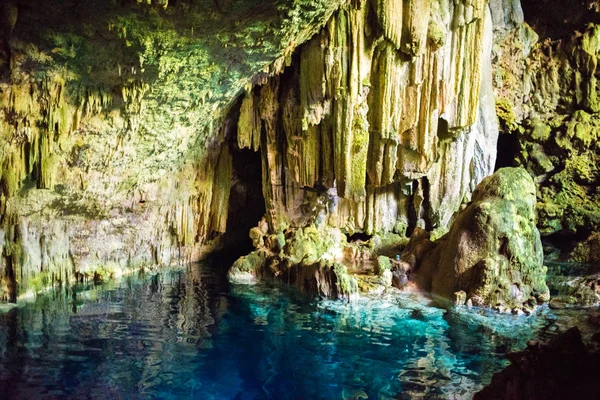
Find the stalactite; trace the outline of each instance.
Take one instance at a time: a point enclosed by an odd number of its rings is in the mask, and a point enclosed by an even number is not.
[[[481,76],[484,27],[486,18],[487,0],[475,0],[473,1],[457,2],[454,9],[453,32],[451,44],[452,50],[450,59],[453,60],[450,87],[456,95],[452,105],[454,110],[451,114],[450,124],[451,128],[463,128],[473,125],[476,121],[477,107],[480,89],[481,79],[473,79]]]
[[[221,148],[215,173],[212,205],[211,229],[213,232],[224,233],[226,230],[232,174],[233,169],[231,152],[227,143],[222,143]]]
[[[397,50],[401,48],[402,42],[403,20],[403,10],[405,1],[401,0],[376,0],[374,3],[375,10],[378,20],[384,31],[384,35],[394,46]]]
[[[279,92],[279,77],[274,77],[266,84],[261,87],[260,92],[259,108],[264,130],[261,142],[261,147],[263,162],[262,176],[263,182],[263,194],[265,198],[268,220],[272,228],[276,228],[280,225],[285,223],[286,216],[283,169],[283,152],[281,146],[283,142],[278,132],[279,108],[278,94]]]
[[[392,183],[397,163],[396,151],[398,144],[398,134],[402,118],[403,89],[405,85],[408,64],[400,60],[399,56],[393,47],[385,41],[379,44],[374,53],[374,62],[371,81],[372,85],[372,90],[369,95],[369,118],[371,133],[371,137],[368,166],[369,179],[371,183],[376,186],[386,185]]]
[[[427,34],[430,10],[430,0],[404,0],[404,5],[402,31],[401,50],[408,55],[413,57],[421,54],[425,47]]]
[[[334,16],[320,33],[300,48],[297,63],[284,72],[285,79],[271,78],[259,88],[260,96],[245,99],[242,106],[243,125],[248,125],[247,105],[259,100],[263,125],[263,180],[269,220],[273,227],[278,223],[301,223],[306,217],[296,209],[302,204],[318,209],[303,191],[335,188],[334,207],[330,210],[329,223],[351,232],[360,231],[368,232],[393,231],[404,233],[409,224],[444,226],[473,187],[473,171],[462,166],[471,163],[478,135],[486,135],[484,131],[472,128],[477,121],[482,73],[484,30],[486,5],[481,1],[435,2],[412,0],[407,2],[379,1],[374,3],[375,20],[381,25],[383,37],[378,37],[365,2],[355,2],[344,7]],[[409,185],[413,182],[435,182],[433,190],[424,190],[418,183],[416,189],[423,191],[418,202],[410,204],[415,198]],[[248,143],[247,130],[237,137],[240,143]],[[448,193],[450,201],[444,203],[438,186]],[[477,179],[481,179],[482,168],[478,168]],[[490,174],[492,167],[486,164],[485,170]],[[415,215],[409,216],[411,207]]]
[[[237,136],[238,140],[238,146],[242,149],[247,148],[256,151],[258,150],[260,145],[261,129],[262,127],[260,117],[254,95],[249,91],[244,98],[241,105],[238,126],[238,132]]]

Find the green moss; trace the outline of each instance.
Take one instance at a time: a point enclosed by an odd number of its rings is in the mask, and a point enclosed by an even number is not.
[[[258,269],[264,266],[267,256],[266,252],[263,250],[258,250],[252,252],[246,256],[240,257],[233,265],[230,270],[230,274],[239,272],[250,273],[256,274]]]
[[[347,184],[346,197],[358,200],[363,199],[366,195],[366,188],[365,190],[367,171],[367,165],[369,142],[370,135],[368,129],[368,123],[365,117],[361,112],[355,113],[352,138],[352,145],[350,154],[344,155],[347,159],[347,163],[350,167],[350,173],[347,179]]]
[[[35,293],[39,293],[51,286],[53,282],[52,281],[51,276],[47,271],[42,271],[42,272],[35,274],[29,281],[28,289],[30,289]]]
[[[531,127],[529,132],[529,136],[535,141],[542,142],[549,140],[550,136],[552,130],[550,126],[549,126],[539,119],[536,119],[531,122]]]
[[[506,99],[500,98],[496,100],[496,112],[500,121],[502,129],[505,133],[509,133],[513,132],[517,130],[519,126],[516,117],[514,113],[512,104]]]
[[[429,43],[435,51],[444,45],[446,41],[446,34],[445,30],[437,24],[434,20],[430,20],[428,27],[427,35]]]
[[[1,183],[4,195],[8,197],[12,197],[16,193],[19,188],[21,183],[20,180],[15,173],[15,171],[9,168],[4,168],[2,171],[2,176]]]
[[[377,258],[377,262],[375,270],[375,273],[379,276],[383,276],[383,274],[387,271],[391,271],[392,265],[392,261],[389,257],[383,256],[378,256]]]
[[[349,275],[346,267],[342,264],[338,263],[334,263],[333,268],[337,281],[338,291],[342,298],[350,299],[354,295],[358,294],[358,284],[356,279]]]

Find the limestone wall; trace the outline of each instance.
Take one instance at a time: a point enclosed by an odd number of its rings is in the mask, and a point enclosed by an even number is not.
[[[238,128],[238,146],[259,149],[263,154],[264,190],[271,228],[306,224],[307,212],[301,205],[310,201],[307,190],[321,193],[321,206],[313,204],[312,219],[326,218],[329,225],[341,228],[349,233],[393,231],[404,234],[409,226],[420,226],[432,229],[446,227],[454,213],[482,178],[493,172],[498,131],[491,77],[492,22],[486,1],[414,1],[353,2],[342,8],[316,36],[298,49],[295,62],[281,74],[253,88],[243,100]]]

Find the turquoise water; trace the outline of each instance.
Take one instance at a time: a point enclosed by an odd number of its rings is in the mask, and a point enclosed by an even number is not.
[[[153,276],[129,277],[108,284],[53,292],[39,297],[35,301],[0,315],[0,398],[36,398],[107,398],[283,399],[359,399],[468,398],[491,379],[492,374],[506,366],[505,352],[524,347],[527,340],[543,333],[553,323],[550,316],[525,317],[509,316],[484,317],[475,311],[446,311],[424,305],[423,301],[408,296],[365,299],[353,304],[312,299],[286,288],[265,284],[253,286],[229,286],[221,275],[208,267],[195,266],[183,271],[169,271]]]

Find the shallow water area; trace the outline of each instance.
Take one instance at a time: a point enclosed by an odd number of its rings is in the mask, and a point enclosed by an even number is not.
[[[507,364],[505,353],[523,348],[529,339],[550,336],[557,318],[546,308],[533,317],[491,314],[483,310],[454,309],[448,311],[428,306],[423,300],[410,295],[388,295],[377,298],[364,298],[351,304],[335,301],[317,301],[288,288],[267,284],[230,286],[215,265],[195,265],[185,270],[168,270],[156,275],[129,276],[103,285],[52,291],[29,303],[0,314],[0,390],[4,398],[166,398],[241,399],[356,399],[469,398]]]

